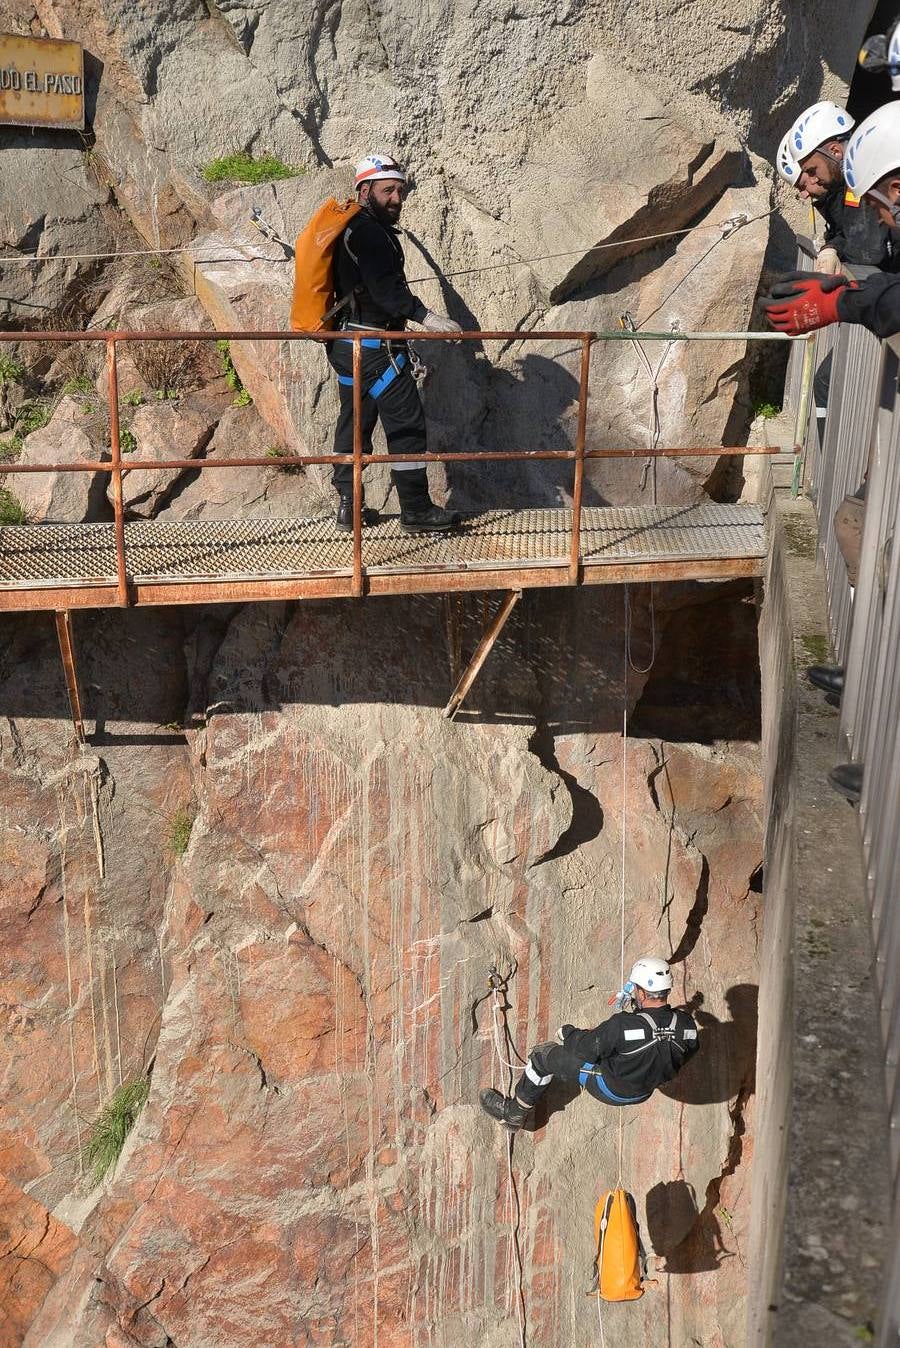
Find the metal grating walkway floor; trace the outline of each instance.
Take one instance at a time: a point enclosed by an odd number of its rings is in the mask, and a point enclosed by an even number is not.
[[[331,519],[278,519],[135,521],[125,524],[126,565],[132,602],[160,604],[272,597],[338,597],[348,594],[352,565],[352,536],[337,532]],[[373,593],[411,593],[438,590],[567,584],[572,512],[562,508],[517,511],[493,511],[469,517],[462,531],[437,538],[405,535],[394,516],[363,532],[363,560],[368,590]],[[756,505],[705,502],[694,506],[588,507],[582,512],[582,582],[723,577],[760,574],[765,548],[764,516]],[[0,609],[103,606],[116,601],[107,594],[116,581],[114,530],[112,524],[46,525],[0,527]]]

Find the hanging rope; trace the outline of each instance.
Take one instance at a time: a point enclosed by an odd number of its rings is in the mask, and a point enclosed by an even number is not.
[[[506,993],[507,980],[492,966],[489,977],[491,991],[492,1037],[497,1060],[508,1073],[506,1094],[512,1094],[514,1075],[520,1071],[525,1062],[515,1045],[508,1025]],[[508,1210],[516,1276],[515,1302],[520,1348],[527,1348],[525,1332],[524,1270],[519,1237],[521,1218],[521,1207],[519,1195],[512,1168],[513,1133],[507,1131],[506,1142],[506,1153],[509,1197]],[[518,1061],[518,1065],[510,1061],[504,1054],[504,1045]]]
[[[627,859],[627,740],[628,729],[627,708],[627,666],[623,671],[622,765],[621,827],[620,906],[620,973],[619,986],[624,988],[625,978],[625,926]],[[621,1188],[622,1183],[624,1136],[624,1110],[619,1108],[617,1156],[617,1188]],[[626,617],[626,638],[625,647],[626,661],[628,653],[627,622]],[[626,583],[626,615],[628,587]]]

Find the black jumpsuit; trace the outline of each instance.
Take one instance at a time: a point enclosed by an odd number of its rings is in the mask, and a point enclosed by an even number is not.
[[[568,1025],[562,1026],[562,1043],[540,1044],[531,1051],[525,1070],[516,1087],[515,1097],[525,1106],[533,1106],[554,1078],[580,1085],[599,1101],[616,1106],[643,1102],[660,1086],[673,1079],[699,1046],[697,1026],[687,1011],[664,1006],[641,1011],[617,1013],[594,1029],[584,1030]]]
[[[404,258],[397,231],[377,220],[365,207],[350,221],[335,250],[335,287],[338,298],[353,297],[342,313],[342,326],[402,330],[408,320],[422,321],[428,309],[411,293],[404,274]],[[417,454],[427,451],[424,409],[411,371],[405,342],[388,343],[366,338],[362,354],[362,425],[364,453],[372,453],[372,433],[380,417],[390,454]],[[340,381],[340,412],[334,438],[334,453],[352,455],[353,443],[352,345],[349,340],[330,343],[328,358]],[[402,512],[426,511],[431,503],[424,464],[409,461],[391,469]],[[352,464],[334,466],[332,482],[342,495],[352,489]]]

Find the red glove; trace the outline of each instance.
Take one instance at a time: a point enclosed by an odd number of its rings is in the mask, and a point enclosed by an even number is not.
[[[857,283],[842,275],[836,276],[813,272],[793,272],[788,274],[773,287],[771,295],[762,301],[762,305],[771,326],[792,336],[797,336],[839,321],[838,302],[843,288],[857,288]]]

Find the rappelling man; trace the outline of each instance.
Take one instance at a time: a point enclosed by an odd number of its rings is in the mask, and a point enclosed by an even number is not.
[[[568,1024],[558,1030],[555,1041],[533,1047],[511,1098],[491,1088],[480,1091],[481,1108],[512,1132],[523,1127],[538,1100],[554,1079],[581,1086],[593,1098],[606,1105],[619,1106],[644,1103],[657,1088],[672,1080],[699,1047],[698,1028],[688,1011],[668,1006],[673,980],[668,961],[658,957],[643,957],[634,964],[626,984],[611,1002],[617,1007],[616,1013],[594,1029],[580,1029]]]

